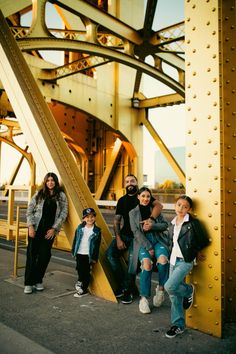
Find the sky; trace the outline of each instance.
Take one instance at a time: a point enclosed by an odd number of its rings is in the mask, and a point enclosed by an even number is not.
[[[181,146],[185,146],[185,105],[180,105],[149,110],[149,119],[165,143],[169,148]],[[177,0],[173,1],[159,0],[157,6],[153,29],[155,31],[173,24],[184,20],[184,0]],[[152,187],[155,185],[155,153],[159,150],[144,126],[144,143],[143,152],[144,156],[143,163],[143,174],[148,176],[146,184]],[[16,164],[20,158],[20,154],[5,144],[2,144],[2,158],[0,172],[0,185],[6,183]],[[159,96],[173,92],[167,87],[146,75],[143,75],[143,81],[144,95],[147,97],[155,97],[157,91]],[[25,179],[25,173],[22,173],[15,182],[15,184],[29,184]],[[18,138],[18,142],[22,148],[25,144],[24,137]],[[24,162],[21,169],[27,171],[27,176],[29,169],[27,162]],[[55,18],[55,27],[60,29],[60,22],[59,18]],[[24,20],[29,21],[30,17],[29,17]],[[54,59],[58,62],[58,57]],[[7,168],[5,167],[7,160]],[[152,170],[149,166],[153,166]]]

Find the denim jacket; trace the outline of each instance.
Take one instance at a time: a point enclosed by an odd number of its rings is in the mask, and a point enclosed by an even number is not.
[[[28,227],[33,226],[35,230],[36,232],[38,227],[38,226],[42,217],[44,201],[44,199],[39,200],[37,204],[36,201],[37,192],[32,198],[28,206],[27,212],[26,214]],[[56,205],[57,205],[55,218],[54,223],[52,226],[53,229],[55,229],[55,233],[59,233],[63,223],[66,219],[68,212],[68,203],[67,198],[64,192],[60,191],[60,195],[58,200],[56,200]]]
[[[93,230],[93,232],[89,239],[89,262],[98,260],[100,243],[101,243],[101,230],[98,226],[94,225]],[[79,249],[79,248],[83,235],[84,222],[77,227],[75,234],[72,247],[72,255],[75,257]]]

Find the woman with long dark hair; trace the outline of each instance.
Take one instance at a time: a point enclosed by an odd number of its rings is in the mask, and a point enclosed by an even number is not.
[[[59,232],[63,223],[66,219],[68,211],[68,203],[67,198],[62,188],[59,183],[58,177],[55,173],[49,172],[44,178],[42,188],[32,197],[27,210],[28,240],[27,254],[25,274],[25,284],[24,293],[31,294],[34,288],[38,291],[44,290],[43,281],[44,276],[51,257],[51,250],[55,237]]]

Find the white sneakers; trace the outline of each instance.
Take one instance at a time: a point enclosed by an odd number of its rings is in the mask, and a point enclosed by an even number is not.
[[[31,294],[33,291],[33,286],[27,285],[26,285],[24,289],[24,293],[27,294]]]
[[[153,298],[153,306],[158,307],[160,307],[164,301],[164,290],[159,290],[159,289],[158,285],[156,289],[156,294]]]
[[[143,297],[140,300],[139,305],[139,309],[141,313],[146,314],[152,313],[151,312],[149,305],[149,303],[147,299],[148,298]]]
[[[160,307],[164,301],[164,290],[159,290],[159,288],[157,285],[156,292],[156,293],[154,297],[153,298],[153,306],[158,307]],[[139,304],[139,309],[141,313],[146,314],[151,313],[151,312],[149,304],[148,299],[144,297],[141,297]]]
[[[38,291],[43,291],[44,289],[44,287],[42,283],[37,283],[35,286],[27,285],[24,287],[24,293],[26,294],[30,294],[32,293],[34,288]]]
[[[35,285],[35,289],[38,291],[40,291],[44,290],[44,287],[42,283],[38,283]]]

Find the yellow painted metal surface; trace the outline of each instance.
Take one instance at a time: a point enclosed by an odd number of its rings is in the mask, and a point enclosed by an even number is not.
[[[232,83],[232,74],[235,78],[234,70],[236,57],[233,49],[235,37],[235,10],[235,1],[201,1],[194,4],[186,1],[186,92],[187,128],[187,150],[186,155],[187,163],[186,180],[187,193],[195,198],[197,203],[195,212],[204,224],[211,238],[211,244],[206,251],[206,261],[198,264],[190,278],[196,286],[196,301],[194,307],[187,315],[187,322],[190,326],[221,337],[222,322],[227,311],[227,318],[235,319],[235,289],[232,284],[235,277],[233,270],[236,261],[235,250],[231,235],[235,234],[235,197],[235,165],[233,156],[235,155],[235,122],[233,123],[235,112],[235,79]],[[227,86],[226,80],[230,81]]]
[[[44,0],[34,0],[33,5],[34,19],[31,27],[22,29],[14,19],[11,30],[24,54],[24,63],[15,43],[6,33],[9,47],[0,53],[0,78],[9,97],[37,164],[37,168],[43,173],[52,168],[57,170],[66,186],[70,204],[69,229],[65,229],[69,244],[83,207],[89,204],[98,211],[98,223],[102,226],[104,233],[101,249],[100,262],[95,269],[92,291],[96,294],[115,301],[109,283],[113,281],[108,271],[103,268],[105,251],[110,241],[111,237],[90,193],[102,197],[118,199],[124,192],[123,180],[126,173],[134,173],[142,184],[142,123],[146,127],[176,172],[181,182],[185,185],[185,175],[149,122],[145,110],[156,107],[182,103],[186,94],[187,129],[186,134],[186,191],[195,201],[195,214],[204,224],[211,239],[211,244],[205,251],[206,261],[196,265],[189,279],[196,285],[196,296],[193,308],[186,313],[188,326],[221,337],[224,320],[236,320],[235,292],[235,234],[236,182],[235,172],[236,146],[235,119],[236,115],[235,80],[235,1],[211,0],[185,1],[185,25],[181,23],[156,32],[151,31],[150,22],[153,18],[153,9],[147,9],[143,39],[140,29],[142,25],[143,0],[109,2],[108,10],[101,11],[85,1],[61,1],[61,7],[56,6],[67,29],[49,30],[45,23]],[[143,72],[172,88],[173,93],[163,96],[143,97],[141,81]],[[37,55],[38,49],[49,49],[50,45],[64,54],[64,65],[59,67],[46,62]],[[16,1],[0,0],[0,7],[6,17],[31,5],[31,1]],[[9,109],[5,92],[0,99],[0,112],[3,117]],[[178,77],[175,81],[163,69],[165,62],[177,71]],[[153,55],[154,65],[149,67],[143,60],[149,55]],[[185,29],[185,66],[183,58],[174,52],[183,53],[184,25]],[[117,137],[123,143],[119,154],[114,147]],[[38,86],[26,72],[30,68]],[[47,102],[55,121],[44,106]],[[134,99],[138,99],[138,108],[134,108]],[[81,22],[80,14],[87,20]],[[66,149],[64,139],[71,151]],[[68,6],[68,11],[64,10],[63,5]]]

